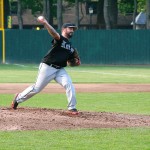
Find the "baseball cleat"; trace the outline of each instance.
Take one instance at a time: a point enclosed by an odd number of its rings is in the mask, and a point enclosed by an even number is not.
[[[74,115],[79,115],[79,111],[78,113],[77,109],[70,109],[72,110],[68,110],[67,113],[69,115],[76,116]]]
[[[11,107],[12,109],[16,110],[18,105],[18,104],[16,100],[16,96],[17,98],[18,94],[16,94],[12,102]]]

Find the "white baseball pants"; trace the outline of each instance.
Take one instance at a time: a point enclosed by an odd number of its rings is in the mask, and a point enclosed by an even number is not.
[[[72,83],[71,79],[67,73],[64,68],[58,69],[56,69],[44,63],[41,63],[39,66],[39,70],[38,74],[37,79],[34,85],[30,86],[22,92],[18,94],[17,98],[16,96],[16,101],[19,103],[23,102],[27,100],[33,96],[41,91],[50,81],[54,79],[55,81],[65,88],[66,92],[66,94],[68,102],[68,110],[76,108],[76,104],[75,89]]]

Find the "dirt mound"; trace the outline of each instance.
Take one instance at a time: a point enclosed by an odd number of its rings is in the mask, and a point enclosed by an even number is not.
[[[9,108],[0,108],[0,130],[4,130],[2,131],[9,130],[52,130],[67,129],[71,129],[92,128],[115,128],[136,127],[150,127],[150,116],[142,115],[134,115],[114,113],[99,112],[80,112],[79,116],[73,117],[66,115],[65,111],[63,110],[48,109],[34,108],[20,108],[16,110],[13,110]]]

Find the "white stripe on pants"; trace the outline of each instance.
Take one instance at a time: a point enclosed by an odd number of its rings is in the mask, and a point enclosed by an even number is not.
[[[41,63],[39,67],[39,70],[36,82],[34,85],[30,86],[22,92],[17,95],[16,101],[19,103],[23,102],[27,100],[33,96],[41,91],[50,81],[54,79],[55,81],[64,87],[66,91],[66,95],[68,100],[68,110],[76,108],[76,104],[75,89],[72,83],[71,79],[67,73],[64,68],[58,69],[56,69],[44,63]]]

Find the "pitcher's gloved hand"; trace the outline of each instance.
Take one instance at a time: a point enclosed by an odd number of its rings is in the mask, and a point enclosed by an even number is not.
[[[76,49],[75,49],[73,53],[71,58],[67,61],[68,66],[74,67],[75,66],[79,66],[81,63],[80,58]]]

